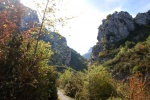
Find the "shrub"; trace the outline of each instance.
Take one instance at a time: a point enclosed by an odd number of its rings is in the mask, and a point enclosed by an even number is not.
[[[66,69],[68,70],[64,70],[66,71],[60,75],[59,80],[59,87],[64,89],[65,90],[65,94],[69,96],[77,99],[78,100],[79,96],[80,98],[80,93],[81,93],[83,89],[85,84],[83,83],[87,81],[86,78],[86,73],[81,72],[77,72],[72,69]]]
[[[89,100],[89,94],[87,84],[84,84],[80,91],[77,92],[75,98],[77,100]]]
[[[4,40],[4,46],[0,45],[0,50],[1,54],[0,55],[0,81],[1,79],[0,86],[0,99],[23,99],[21,98],[28,99],[38,99],[36,98],[43,99],[47,99],[52,97],[55,95],[56,99],[57,91],[51,91],[55,89],[56,89],[55,84],[55,79],[53,69],[47,65],[48,60],[52,53],[50,49],[50,45],[48,42],[47,44],[42,41],[39,42],[39,44],[36,55],[35,56],[33,55],[35,44],[36,41],[32,38],[30,36],[26,36],[26,34],[20,34],[22,35],[16,34],[18,35],[13,35],[9,37],[5,42]]]
[[[112,80],[111,76],[103,67],[99,66],[100,67],[94,67],[94,68],[89,70],[89,81],[88,85],[89,93],[89,99],[92,100],[98,100],[102,99],[100,100],[105,100],[116,93],[115,89],[112,84]]]
[[[127,99],[132,100],[149,100],[150,99],[150,95],[149,94],[147,95],[146,96],[147,92],[146,88],[148,88],[149,82],[148,77],[143,78],[143,75],[142,74],[138,72],[139,73],[137,73],[133,75],[129,78],[129,81],[127,89]]]
[[[69,80],[67,84],[66,84],[64,89],[66,94],[67,95],[71,97],[75,98],[77,92],[81,91],[81,90],[83,86],[83,82],[81,78],[80,77],[80,76],[75,75],[70,79]]]
[[[66,71],[60,75],[59,80],[59,86],[60,88],[64,88],[65,86],[72,77],[73,75],[73,71],[72,73],[71,69],[66,69],[68,70],[64,70]]]
[[[53,98],[57,99],[57,91],[52,90],[56,90],[55,83],[55,77],[53,69],[47,65],[49,59],[52,53],[51,49],[50,48],[50,44],[39,40],[39,44],[37,48],[37,52],[34,54],[35,49],[36,45],[36,40],[32,38],[30,34],[28,34],[28,32],[21,33],[19,30],[19,20],[22,13],[18,12],[20,5],[19,6],[18,4],[17,9],[12,9],[13,13],[14,12],[15,16],[9,11],[5,10],[0,12],[2,12],[0,16],[2,22],[0,25],[1,32],[0,37],[0,99],[9,100],[16,99],[20,100],[20,99],[24,100],[31,99],[44,99]],[[0,2],[4,4],[7,2]]]

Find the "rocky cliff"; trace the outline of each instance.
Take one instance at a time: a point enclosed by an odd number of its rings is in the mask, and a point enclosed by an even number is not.
[[[82,70],[87,68],[86,64],[87,66],[87,64],[85,59],[79,54],[74,50],[67,46],[67,43],[66,38],[57,33],[53,32],[50,32],[50,34],[46,34],[42,36],[41,35],[41,39],[45,41],[46,42],[50,42],[52,46],[52,49],[54,53],[50,59],[49,62],[50,65],[52,65],[56,66],[60,69],[64,67],[70,67],[76,70]]]
[[[54,65],[55,64],[61,65],[62,64],[69,66],[71,59],[71,50],[67,45],[67,43],[66,38],[65,38],[59,34],[54,32],[49,33],[51,34],[46,34],[42,36],[41,35],[41,39],[45,41],[46,42],[50,42],[52,46],[52,48],[55,54],[54,55],[52,59],[54,60],[54,57],[56,61],[51,62],[53,61],[51,59],[50,63]]]
[[[140,13],[135,16],[135,18],[132,17],[129,13],[121,11],[122,12],[116,12],[107,16],[107,18],[103,20],[101,25],[99,26],[97,39],[98,39],[97,45],[93,46],[90,60],[90,64],[94,64],[94,63],[102,65],[102,66],[107,68],[109,72],[111,72],[114,78],[119,79],[126,79],[131,75],[137,72],[141,72],[144,76],[145,75],[150,71],[150,66],[149,68],[150,62],[149,63],[150,57],[150,10],[145,13]]]
[[[145,39],[149,36],[149,33],[143,33],[141,32],[143,28],[146,28],[149,24],[150,26],[150,11],[149,11],[145,13],[141,13],[137,14],[135,18],[134,18],[127,12],[122,11],[120,12],[114,12],[113,14],[109,14],[106,19],[102,20],[102,24],[99,26],[97,39],[98,41],[96,45],[92,47],[92,52],[90,60],[90,64],[91,63],[97,60],[100,60],[99,56],[100,52],[104,52],[106,50],[110,50],[120,46],[122,44],[126,41],[129,40],[140,41],[142,37]],[[103,59],[103,60],[107,61],[108,60],[107,58]]]

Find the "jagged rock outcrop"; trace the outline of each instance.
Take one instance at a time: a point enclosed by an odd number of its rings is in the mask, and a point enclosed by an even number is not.
[[[149,25],[150,23],[150,11],[149,11],[145,13],[140,13],[134,18],[127,12],[122,11],[120,12],[116,12],[112,14],[109,14],[106,19],[102,20],[102,24],[99,27],[98,34],[97,38],[98,42],[95,46],[93,46],[91,55],[90,62],[92,62],[96,60],[98,60],[99,53],[106,50],[112,49],[112,47],[115,47],[121,41],[125,39],[131,35],[133,31],[139,28],[139,26]],[[135,37],[133,38],[134,40],[135,38]],[[135,36],[138,37],[137,35]]]
[[[92,51],[90,60],[92,61],[96,60],[99,54],[99,51],[100,53],[103,49],[102,45],[99,43],[98,43],[92,47]]]
[[[145,25],[150,24],[150,11],[149,11],[145,13],[138,13],[134,19],[136,24],[140,26],[143,25]]]
[[[129,13],[125,12],[121,11],[123,12],[116,12],[111,15],[108,15],[106,20],[105,18],[102,22],[102,25],[100,25],[97,39],[98,39],[99,42],[103,43],[107,42],[107,44],[112,43],[118,42],[118,41],[123,39],[127,37],[132,30],[134,30],[135,26],[134,25],[133,19],[131,15]]]

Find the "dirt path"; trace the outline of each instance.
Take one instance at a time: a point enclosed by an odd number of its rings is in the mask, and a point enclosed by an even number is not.
[[[58,92],[57,92],[59,100],[76,100],[65,95],[63,90],[59,89],[58,88]]]

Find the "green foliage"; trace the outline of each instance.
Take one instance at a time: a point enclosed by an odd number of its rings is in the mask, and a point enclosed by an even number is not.
[[[88,88],[88,84],[84,83],[84,84],[80,91],[76,93],[76,95],[75,99],[78,100],[89,100],[89,93]]]
[[[113,73],[115,74],[116,78],[120,78],[122,79],[126,77],[131,74],[136,73],[138,71],[139,71],[144,74],[144,73],[149,71],[150,69],[149,65],[150,63],[149,61],[150,57],[149,52],[150,54],[150,41],[149,43],[150,38],[147,38],[146,41],[137,43],[135,46],[134,43],[130,42],[126,42],[126,45],[123,47],[121,47],[119,52],[114,58],[109,60],[110,61],[105,62],[104,65],[105,67],[113,69]]]
[[[116,58],[118,58],[122,56],[127,52],[127,48],[125,47],[121,47],[120,50],[116,56]]]
[[[85,60],[82,56],[72,49],[71,50],[71,56],[70,67],[78,71],[82,71],[80,70],[84,71],[82,70],[87,69],[87,63],[86,58]]]
[[[66,71],[60,75],[59,82],[59,87],[64,89],[65,90],[65,94],[69,96],[77,99],[78,98],[79,98],[80,93],[84,91],[81,90],[83,90],[86,74],[82,72],[77,72],[71,69],[66,69],[68,70],[64,70]]]
[[[133,74],[137,72],[138,70],[139,72],[139,66],[134,66],[132,70],[132,72]]]
[[[64,73],[60,75],[59,80],[60,84],[59,82],[60,86],[58,87],[62,88],[66,87],[65,86],[72,77],[73,76],[73,72],[69,70],[72,70],[70,69],[67,70],[66,69]]]
[[[101,59],[106,58],[109,60],[107,62],[103,62],[103,64],[105,67],[113,69],[113,73],[118,75],[117,76],[117,77],[124,78],[124,77],[130,75],[128,74],[135,73],[137,71],[139,71],[143,73],[144,74],[147,69],[148,72],[149,66],[148,68],[149,62],[148,63],[149,57],[150,56],[146,54],[149,54],[149,41],[148,43],[149,39],[150,38],[146,38],[148,37],[150,33],[150,29],[149,26],[144,26],[136,29],[132,32],[131,33],[127,38],[121,41],[116,44],[116,47],[121,45],[120,51],[119,52],[115,57],[111,58],[107,56],[109,54],[107,53],[105,54],[101,53],[100,59],[100,61],[102,61]],[[115,49],[110,50],[111,53],[119,48],[113,48]],[[138,68],[136,67],[133,66],[138,66]],[[140,41],[142,42],[139,42]]]
[[[99,63],[102,64],[106,62],[107,60],[112,59],[117,55],[120,50],[119,48],[117,49],[113,50],[115,49],[111,50],[105,50],[101,52],[99,52]]]
[[[128,41],[126,42],[125,43],[125,47],[128,48],[132,48],[135,44],[136,43]]]
[[[88,82],[89,96],[90,100],[98,100],[102,99],[100,100],[105,100],[116,93],[116,92],[112,84],[112,80],[111,76],[103,67],[99,66],[98,67],[94,67],[94,68],[89,70],[89,84]]]
[[[35,44],[36,41],[29,36],[25,35],[27,34],[23,34],[21,35],[14,35],[5,41],[3,45],[0,45],[0,77],[1,82],[0,85],[0,98],[3,99],[24,99],[44,99],[53,98],[57,99],[57,93],[55,85],[55,75],[52,68],[47,65],[48,60],[52,53],[50,49],[50,45],[48,42],[47,44],[42,41],[39,41],[39,46],[38,46],[36,55],[34,57],[33,55]],[[51,91],[54,90],[56,91]]]
[[[83,84],[83,82],[80,75],[78,74],[76,74],[70,78],[67,84],[66,84],[64,89],[66,94],[67,95],[71,97],[75,97],[77,93],[81,91]]]

